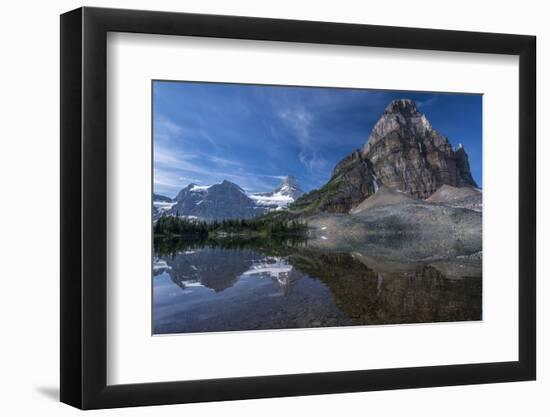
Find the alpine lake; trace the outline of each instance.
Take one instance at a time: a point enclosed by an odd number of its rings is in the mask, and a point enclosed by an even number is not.
[[[482,320],[482,293],[481,260],[465,258],[448,261],[426,261],[406,262],[374,257],[365,252],[320,250],[308,244],[307,239],[261,238],[190,239],[162,237],[154,237],[153,282],[153,334],[163,334],[330,327],[471,321]]]

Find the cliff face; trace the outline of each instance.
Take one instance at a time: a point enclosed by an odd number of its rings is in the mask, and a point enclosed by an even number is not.
[[[399,189],[419,198],[427,198],[437,190],[441,185],[445,184],[457,187],[468,186],[477,186],[471,175],[467,154],[462,146],[454,151],[448,139],[435,130],[423,114],[419,112],[413,100],[395,100],[389,104],[382,116],[376,124],[363,150],[362,155],[371,162],[374,171],[381,182],[390,187]]]
[[[420,113],[412,100],[392,100],[374,127],[363,149],[355,151],[337,164],[328,183],[320,189],[306,195],[295,203],[295,208],[342,213],[346,212],[377,191],[382,185],[405,192],[415,197],[423,199],[427,198],[444,184],[456,187],[477,186],[471,175],[468,158],[463,146],[453,149],[448,139],[436,131],[424,115]]]

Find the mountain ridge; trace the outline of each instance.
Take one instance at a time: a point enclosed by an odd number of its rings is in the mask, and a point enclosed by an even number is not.
[[[294,176],[289,175],[283,178],[281,182],[273,192],[249,194],[237,184],[227,180],[211,185],[199,185],[192,183],[181,189],[173,200],[158,202],[156,204],[170,205],[167,209],[165,205],[156,211],[157,217],[162,214],[212,221],[228,219],[245,219],[258,216],[273,210],[280,210],[285,208],[297,198],[303,194]],[[154,199],[158,199],[159,195],[154,194]],[[169,197],[159,196],[168,199]]]
[[[182,216],[210,221],[223,220],[229,218],[247,218],[254,217],[261,214],[253,201],[240,186],[227,180],[224,180],[220,183],[207,186],[199,186],[193,183],[188,185],[179,191],[175,199],[176,204],[166,213],[170,215]]]

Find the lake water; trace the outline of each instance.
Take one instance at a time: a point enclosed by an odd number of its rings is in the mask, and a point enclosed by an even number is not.
[[[352,252],[329,253],[312,250],[303,242],[237,241],[223,243],[157,239],[155,245],[153,280],[153,334],[273,329],[281,329],[338,326],[444,322],[481,320],[481,260],[460,259],[452,262],[408,263],[375,259],[364,253]]]

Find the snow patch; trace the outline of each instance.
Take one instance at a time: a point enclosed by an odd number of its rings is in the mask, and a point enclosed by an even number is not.
[[[159,259],[158,259],[154,261],[153,268],[154,271],[164,270],[168,270],[172,269],[171,266],[168,265],[165,260]]]
[[[280,193],[275,193],[271,195],[267,195],[251,194],[247,196],[252,199],[257,205],[264,206],[275,206],[278,208],[283,208],[287,206],[291,203],[294,202],[294,198],[279,192]]]
[[[207,190],[212,186],[205,186],[193,185],[190,189],[190,191],[195,192],[199,191],[203,191]]]
[[[186,287],[203,287],[203,285],[198,281],[190,281],[188,282],[184,281],[182,282],[185,286]]]
[[[277,279],[279,279],[282,274],[286,275],[292,271],[293,267],[281,258],[276,257],[272,258],[268,258],[272,262],[260,263],[254,265],[248,270],[243,273],[242,276],[268,276]]]
[[[153,207],[157,208],[160,211],[166,211],[170,210],[173,206],[177,204],[177,202],[172,202],[158,201],[154,201],[153,203]]]

